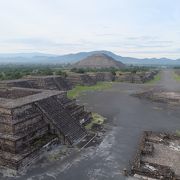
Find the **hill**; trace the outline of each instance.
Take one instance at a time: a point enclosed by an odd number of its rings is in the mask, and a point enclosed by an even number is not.
[[[84,59],[79,61],[73,65],[73,67],[78,68],[108,68],[112,67],[117,68],[124,68],[125,66],[122,62],[118,61],[117,61],[113,58],[110,56],[103,53],[97,53],[99,54],[94,54],[89,56]]]

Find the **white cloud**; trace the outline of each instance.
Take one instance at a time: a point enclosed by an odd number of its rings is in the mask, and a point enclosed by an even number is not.
[[[0,32],[0,53],[14,52],[39,51],[49,53],[55,53],[59,54],[70,53],[81,51],[85,51],[105,49],[127,56],[146,57],[153,57],[151,56],[161,57],[164,53],[168,57],[180,58],[180,52],[175,50],[180,47],[180,38],[179,34],[180,30],[180,1],[176,0],[110,0],[26,0],[0,0],[0,21],[1,25]]]

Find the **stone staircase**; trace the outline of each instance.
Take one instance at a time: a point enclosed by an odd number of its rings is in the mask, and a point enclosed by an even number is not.
[[[58,77],[54,77],[53,80],[59,90],[66,90],[66,91],[71,89],[72,88],[72,84],[70,83],[64,78],[57,76]]]
[[[44,81],[40,79],[39,80],[31,79],[33,80],[29,80],[29,84],[31,84],[31,87],[37,89],[42,89],[46,86],[45,85]]]
[[[50,124],[55,128],[58,133],[57,135],[58,135],[62,134],[70,144],[75,144],[77,143],[87,135],[86,130],[81,126],[79,122],[74,119],[71,115],[58,101],[55,97],[50,97],[50,98],[42,100],[36,103],[36,104],[41,111],[42,111],[46,118],[49,124]]]
[[[76,101],[75,99],[71,100],[66,97],[59,99],[59,101],[62,105],[74,118],[76,120],[79,122],[81,123],[79,124],[84,124],[85,126],[85,124],[90,122],[92,118],[92,116],[91,112],[87,112],[84,108],[85,107],[77,104],[76,105]]]

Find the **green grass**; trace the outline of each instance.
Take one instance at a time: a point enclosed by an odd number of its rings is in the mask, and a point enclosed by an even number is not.
[[[177,130],[176,133],[177,136],[180,137],[180,130]]]
[[[173,77],[176,81],[180,82],[180,75],[179,75],[174,72]]]
[[[151,80],[145,83],[149,84],[155,84],[159,82],[161,78],[161,76],[159,72],[157,75],[155,75],[154,79]]]
[[[104,117],[96,113],[92,113],[92,115],[93,119],[92,119],[91,123],[88,124],[84,127],[88,130],[90,130],[94,124],[102,125],[104,123],[105,119]]]
[[[68,98],[73,99],[73,98],[77,98],[82,92],[91,91],[100,91],[106,89],[111,88],[113,83],[111,82],[100,82],[95,85],[91,86],[83,86],[77,85],[76,87],[71,90],[67,92]]]

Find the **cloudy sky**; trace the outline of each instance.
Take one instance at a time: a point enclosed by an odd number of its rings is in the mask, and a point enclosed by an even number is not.
[[[31,52],[40,52],[56,54],[60,54],[73,53],[81,51],[102,50],[108,50],[124,56],[139,57],[159,57],[180,58],[180,0],[0,0],[0,53]]]

